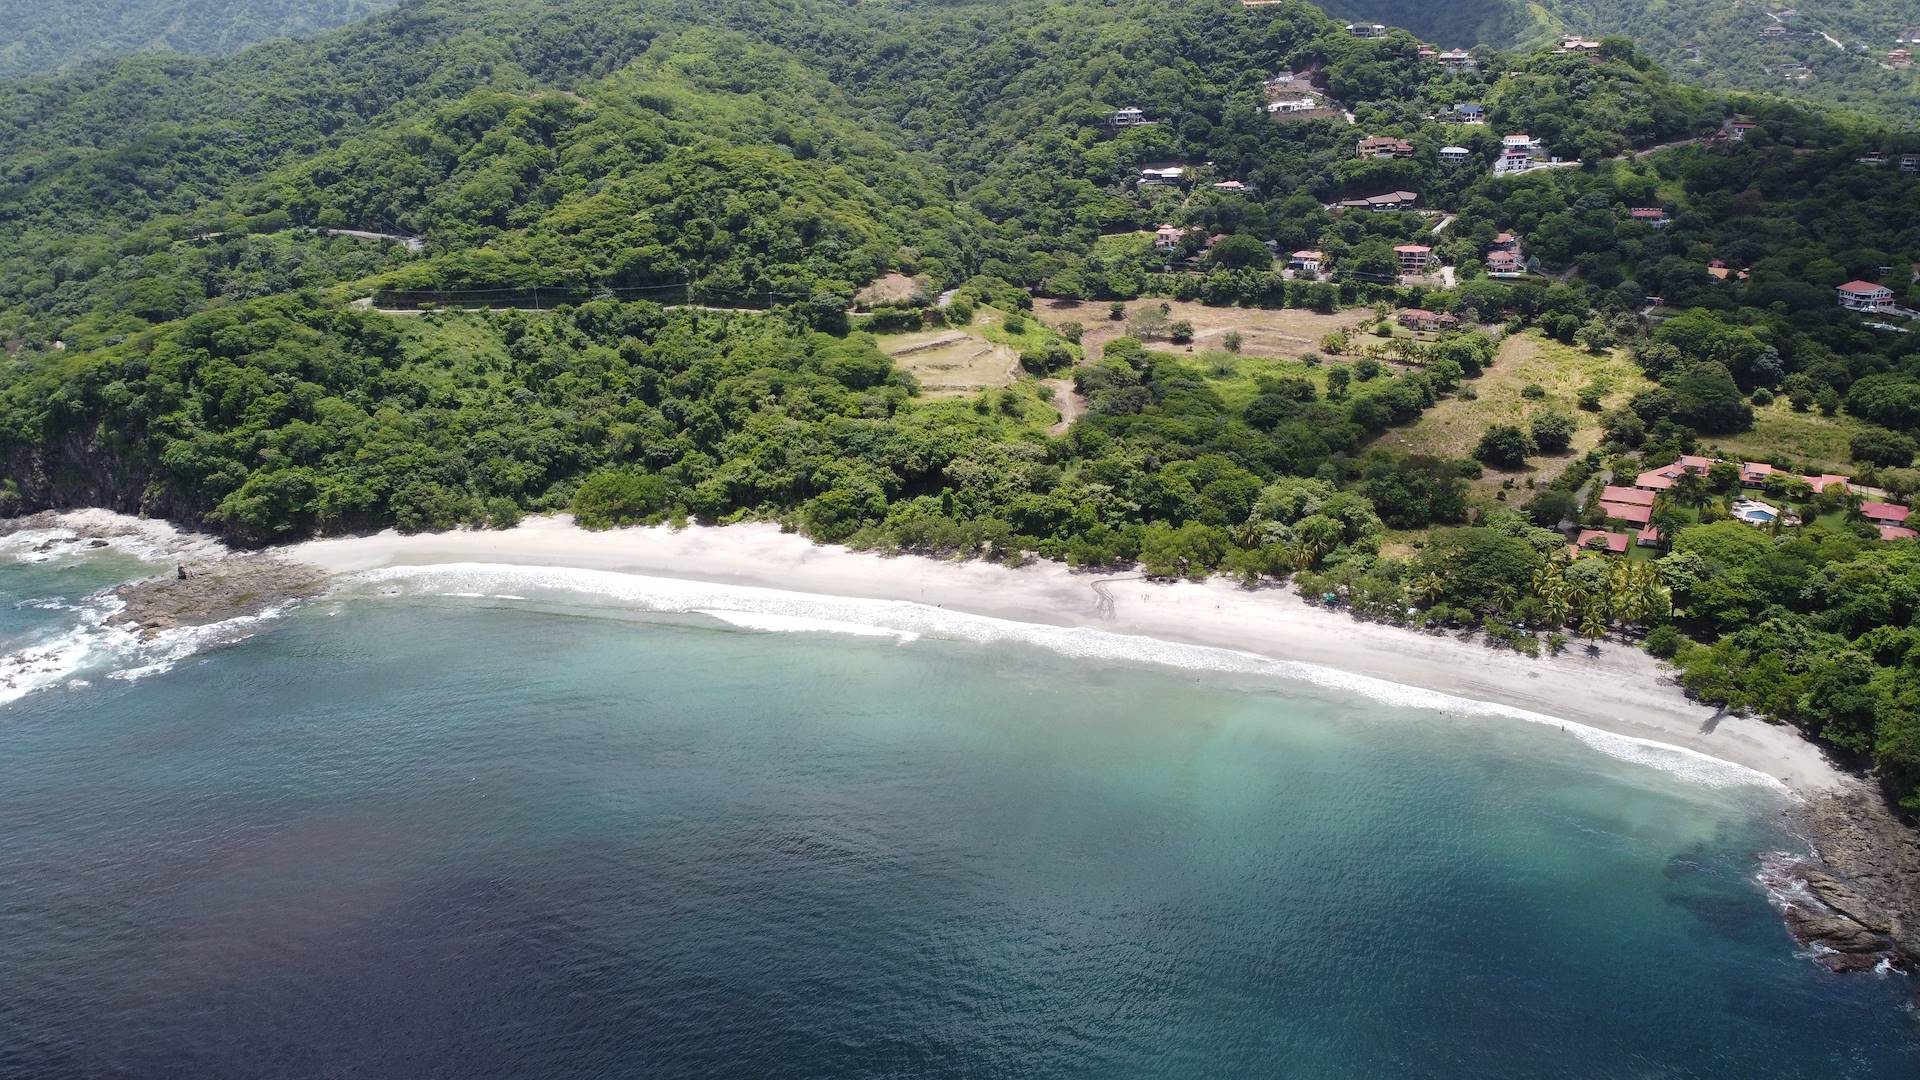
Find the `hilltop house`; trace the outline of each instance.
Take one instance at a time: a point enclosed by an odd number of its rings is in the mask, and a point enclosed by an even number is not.
[[[1876,311],[1892,302],[1893,296],[1891,289],[1875,283],[1862,280],[1855,280],[1842,285],[1837,288],[1838,301],[1840,305],[1851,310]]]
[[[1125,107],[1115,111],[1109,118],[1109,125],[1116,127],[1125,127],[1138,126],[1149,122],[1143,110],[1137,107]]]
[[[1431,250],[1429,246],[1414,244],[1405,244],[1394,247],[1401,272],[1411,274],[1424,273],[1432,261]]]
[[[1667,211],[1662,208],[1652,207],[1638,207],[1630,209],[1630,218],[1635,221],[1641,222],[1656,228],[1664,228],[1671,223],[1671,219]]]
[[[1412,143],[1404,139],[1382,136],[1369,136],[1358,141],[1356,149],[1357,156],[1361,158],[1409,158],[1414,155],[1415,149]]]
[[[1346,29],[1353,37],[1368,39],[1384,37],[1388,29],[1385,25],[1376,23],[1350,23],[1346,25]]]
[[[1449,164],[1460,164],[1469,161],[1471,157],[1471,152],[1468,148],[1456,146],[1445,146],[1438,151],[1438,158],[1441,162]]]
[[[1601,47],[1601,41],[1588,39],[1573,35],[1563,36],[1557,51],[1561,53],[1572,53],[1589,54],[1597,52]]]

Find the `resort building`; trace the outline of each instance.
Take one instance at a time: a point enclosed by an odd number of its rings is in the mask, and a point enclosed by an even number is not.
[[[1852,310],[1876,311],[1892,302],[1893,293],[1888,287],[1862,280],[1855,280],[1839,286],[1836,291],[1839,305]]]

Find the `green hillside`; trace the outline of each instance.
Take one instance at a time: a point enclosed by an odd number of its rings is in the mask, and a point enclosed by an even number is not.
[[[1920,116],[1920,68],[1894,68],[1886,60],[1904,31],[1920,25],[1920,10],[1903,0],[1814,0],[1791,4],[1783,0],[1751,5],[1714,0],[1460,0],[1429,4],[1414,0],[1339,0],[1326,5],[1330,12],[1402,26],[1434,41],[1467,45],[1481,42],[1505,47],[1539,45],[1562,33],[1631,37],[1637,48],[1682,79],[1709,87],[1761,91],[1834,104],[1884,116],[1911,128]]]
[[[1486,48],[1450,67],[1404,30],[1362,41],[1306,3],[1223,0],[896,0],[856,5],[798,0],[418,0],[310,41],[276,41],[221,59],[143,56],[0,86],[0,513],[84,504],[169,515],[253,544],[344,530],[507,524],[528,511],[572,510],[588,523],[774,518],[817,537],[877,548],[1294,581],[1381,620],[1484,626],[1490,638],[1533,650],[1565,633],[1658,632],[1703,698],[1778,715],[1920,788],[1916,544],[1886,541],[1858,510],[1861,492],[1904,498],[1920,487],[1920,336],[1898,306],[1919,307],[1920,219],[1920,137],[1839,112],[1688,85],[1622,38],[1585,55]],[[1659,502],[1654,579],[1567,557],[1562,521],[1605,524],[1589,490],[1723,441],[1780,467],[1764,495],[1808,524],[1771,539],[1723,515],[1740,485],[1721,474]],[[1632,384],[1508,386],[1485,369],[1579,351],[1596,381],[1632,363]],[[1436,408],[1472,416],[1481,385],[1505,413],[1475,441],[1392,440]],[[1856,278],[1888,286],[1884,311],[1843,311],[1834,288]],[[946,395],[922,394],[915,376],[945,355],[968,367]],[[1842,464],[1860,491],[1811,491],[1798,477]],[[1519,175],[1494,175],[1506,134],[1531,135]],[[1318,252],[1325,277],[1287,275],[1273,253]],[[1495,276],[1494,244],[1513,233],[1518,265]],[[856,294],[878,281],[896,301],[854,311]],[[1298,115],[1268,107],[1311,92]],[[1473,102],[1487,123],[1453,122]]]
[[[63,70],[86,62],[139,52],[171,52],[189,55],[222,55],[271,38],[315,34],[393,6],[398,0],[61,0],[56,4],[33,0],[0,0],[0,79]]]

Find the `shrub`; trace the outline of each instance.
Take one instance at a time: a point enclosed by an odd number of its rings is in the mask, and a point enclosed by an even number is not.
[[[1227,333],[1223,338],[1222,345],[1228,352],[1238,354],[1243,349],[1244,339],[1240,332],[1236,330]]]
[[[1524,399],[1533,400],[1538,400],[1546,398],[1546,393],[1543,387],[1536,383],[1530,383],[1523,387],[1521,391],[1521,395]]]
[[[1473,456],[1480,461],[1495,468],[1516,469],[1524,466],[1527,456],[1535,450],[1527,433],[1516,425],[1493,425],[1486,430],[1475,449]]]
[[[1661,659],[1671,659],[1678,651],[1683,639],[1677,630],[1672,625],[1659,625],[1647,633],[1644,643],[1647,653]]]
[[[1190,343],[1194,337],[1194,328],[1191,322],[1186,320],[1176,320],[1169,325],[1168,334],[1171,341],[1177,344],[1183,344]]]
[[[1540,451],[1546,453],[1561,453],[1569,448],[1576,429],[1574,418],[1561,413],[1546,412],[1535,415],[1532,419],[1530,426],[1533,441]]]

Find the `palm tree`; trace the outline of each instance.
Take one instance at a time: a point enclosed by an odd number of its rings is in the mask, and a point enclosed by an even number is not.
[[[1446,591],[1447,582],[1445,578],[1437,572],[1430,571],[1414,577],[1410,584],[1415,595],[1430,603],[1435,600]]]
[[[1578,633],[1589,640],[1589,652],[1598,652],[1598,642],[1604,638],[1607,628],[1607,620],[1596,598],[1589,598],[1589,602],[1583,605]]]

